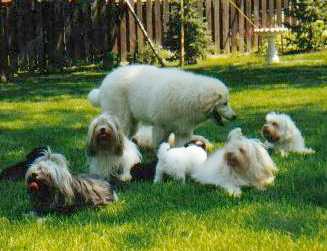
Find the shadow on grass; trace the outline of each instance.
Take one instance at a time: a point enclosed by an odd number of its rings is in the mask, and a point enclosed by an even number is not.
[[[191,71],[218,78],[224,81],[228,86],[234,90],[241,90],[251,88],[271,88],[276,85],[289,85],[293,87],[318,87],[327,83],[327,65],[299,65],[289,66],[285,65],[271,66],[265,66],[257,64],[251,65],[244,64],[240,65],[230,65],[199,66],[190,69]],[[100,84],[106,73],[105,72],[93,73],[78,72],[76,73],[67,73],[36,77],[24,79],[18,79],[14,84],[0,85],[0,101],[10,102],[27,101],[41,101],[47,98],[55,98],[56,96],[67,95],[74,97],[86,96],[91,89]]]
[[[45,76],[36,77],[25,79],[19,79],[14,83],[9,84],[5,85],[5,84],[0,85],[0,101],[9,102],[30,101],[32,102],[43,101],[48,98],[54,98],[63,95],[69,95],[75,97],[86,96],[89,91],[96,86],[100,84],[106,73],[103,72],[91,74],[86,74],[82,72],[81,73],[67,74],[60,74]]]
[[[265,66],[255,65],[249,66],[245,65],[239,66],[205,66],[192,69],[195,72],[220,79],[227,84],[227,86],[235,90],[239,90],[251,88],[271,88],[276,85],[288,85],[299,88],[311,87],[318,87],[327,84],[327,63],[326,65],[312,66],[304,65],[306,66]]]

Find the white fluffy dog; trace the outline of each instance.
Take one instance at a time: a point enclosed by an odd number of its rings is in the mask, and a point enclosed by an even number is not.
[[[207,158],[208,159],[201,165],[194,168],[191,177],[196,181],[203,184],[212,184],[223,188],[231,195],[237,197],[241,196],[241,186],[253,186],[260,190],[273,183],[277,169],[273,161],[261,142],[256,139],[250,139],[243,136],[240,128],[236,128],[230,132],[227,142],[224,147],[218,150]]]
[[[184,184],[187,175],[190,175],[194,167],[204,162],[207,158],[207,154],[205,150],[204,151],[205,145],[201,141],[202,145],[198,145],[195,143],[190,143],[184,147],[180,147],[172,148],[171,145],[174,140],[174,136],[170,136],[167,144],[166,141],[160,145],[157,156],[158,158],[158,162],[156,166],[156,169],[154,181],[156,184],[162,180],[164,174],[171,176],[178,180],[181,180]]]
[[[266,121],[262,129],[262,133],[266,140],[267,140],[266,145],[271,147],[275,150],[281,153],[282,156],[286,156],[290,152],[296,152],[306,154],[311,154],[315,152],[314,150],[305,146],[304,139],[301,133],[292,119],[286,114],[271,112],[267,114],[265,119]]]
[[[141,156],[136,145],[125,136],[120,128],[118,120],[107,113],[103,113],[94,119],[89,125],[87,143],[87,153],[90,164],[90,173],[100,175],[100,176],[109,178],[112,176],[117,176],[120,180],[125,181],[131,180],[130,169],[141,161]]]
[[[181,146],[190,140],[194,130],[198,124],[212,117],[218,123],[235,118],[235,114],[229,105],[229,93],[227,87],[220,81],[214,78],[203,76],[173,68],[158,68],[154,66],[146,65],[132,65],[130,66],[123,66],[115,70],[104,79],[99,89],[94,89],[89,93],[88,98],[93,105],[101,107],[103,111],[107,111],[118,118],[125,133],[130,137],[134,135],[138,122],[153,126],[153,143],[156,147],[173,132],[176,136],[176,142],[177,146]]]

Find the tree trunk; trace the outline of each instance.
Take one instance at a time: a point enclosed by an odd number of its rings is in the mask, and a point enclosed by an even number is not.
[[[8,44],[5,27],[6,15],[6,8],[4,8],[0,7],[0,45],[1,43],[0,50],[0,82],[7,82],[9,78],[9,74],[8,55]]]

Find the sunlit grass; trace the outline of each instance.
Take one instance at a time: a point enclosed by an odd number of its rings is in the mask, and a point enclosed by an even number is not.
[[[130,184],[118,191],[120,201],[110,206],[96,210],[85,210],[70,216],[49,215],[44,222],[24,215],[29,212],[28,198],[23,183],[0,182],[0,250],[105,250],[144,249],[190,250],[327,250],[327,179],[326,175],[327,149],[327,52],[282,56],[282,64],[270,66],[263,64],[264,60],[253,55],[213,58],[187,69],[222,79],[231,88],[231,104],[238,114],[238,119],[219,128],[210,122],[203,123],[196,131],[211,140],[217,147],[222,145],[230,129],[240,125],[246,134],[252,137],[260,137],[260,130],[266,113],[273,110],[289,113],[295,120],[305,136],[307,143],[318,152],[313,156],[291,155],[285,159],[277,155],[272,155],[280,170],[275,185],[264,192],[246,188],[241,199],[230,198],[222,190],[189,182],[185,186],[171,180],[161,185],[146,183]],[[54,150],[65,154],[70,161],[73,172],[86,172],[85,140],[88,123],[99,112],[86,101],[87,92],[100,82],[106,72],[88,71],[30,77],[0,87],[0,169],[20,159],[35,146],[50,145]]]

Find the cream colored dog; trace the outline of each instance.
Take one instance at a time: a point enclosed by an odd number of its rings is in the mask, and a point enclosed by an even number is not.
[[[241,187],[246,186],[253,186],[261,191],[274,182],[275,176],[277,169],[273,161],[261,142],[256,139],[250,139],[243,136],[240,128],[236,128],[230,132],[227,142],[223,148],[210,155],[204,163],[194,168],[191,177],[196,181],[202,184],[212,184],[221,187],[231,195],[237,197],[241,196]]]
[[[262,129],[262,133],[268,142],[264,143],[269,147],[271,147],[275,150],[281,153],[282,156],[287,156],[289,152],[294,152],[306,154],[311,154],[315,152],[314,150],[305,146],[304,139],[300,131],[296,126],[293,120],[286,114],[271,112],[266,115],[266,122]]]
[[[190,140],[194,129],[202,122],[212,117],[217,123],[221,123],[225,120],[230,120],[235,118],[235,114],[229,105],[229,93],[227,88],[222,82],[217,79],[199,75],[177,69],[169,68],[158,68],[154,66],[146,65],[132,65],[130,66],[123,66],[115,70],[104,79],[99,89],[94,89],[89,93],[88,98],[93,105],[100,106],[102,109],[117,117],[126,135],[130,137],[135,134],[139,122],[144,124],[153,126],[152,136],[154,145],[158,146],[161,141],[167,138],[172,131],[176,136],[176,142],[177,146],[181,146]]]

